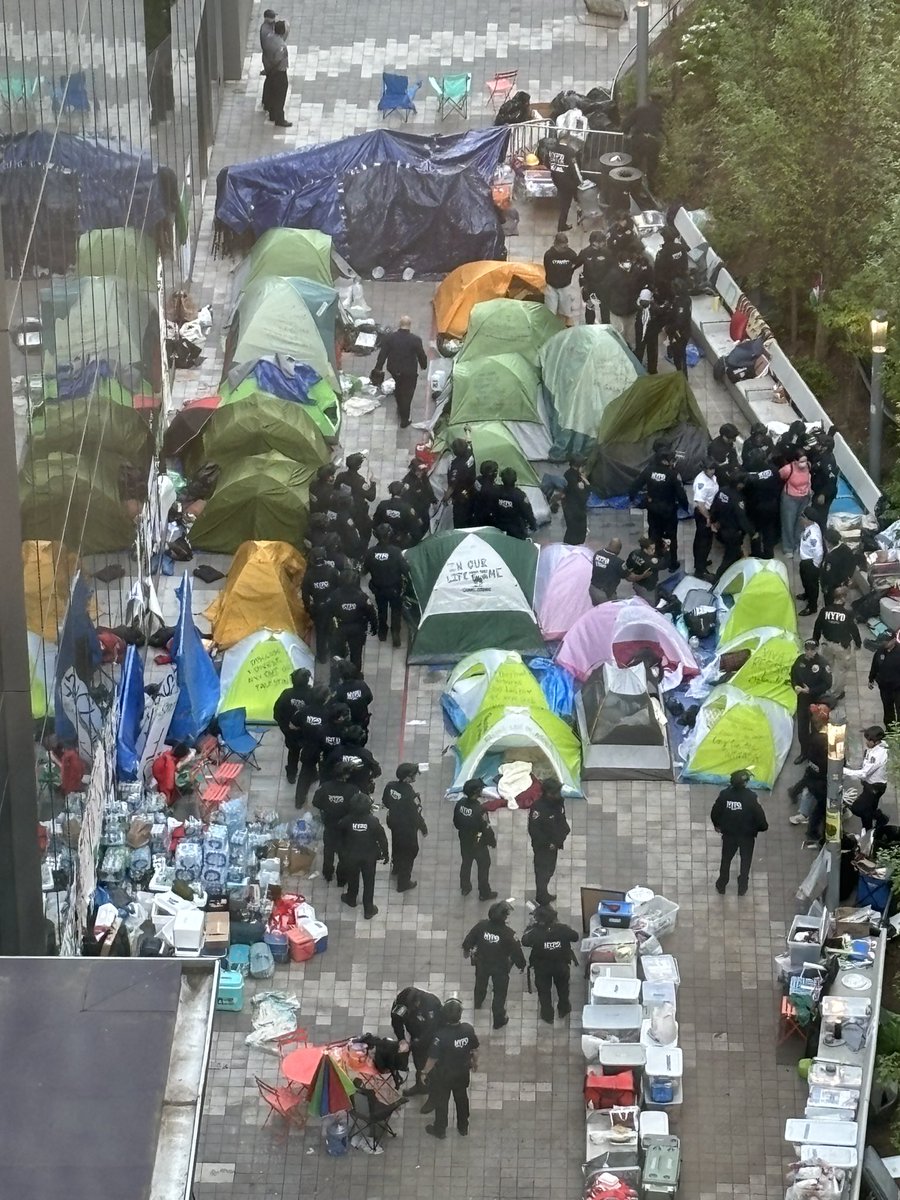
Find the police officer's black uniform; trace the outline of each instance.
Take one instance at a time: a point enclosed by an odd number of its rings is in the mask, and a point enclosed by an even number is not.
[[[487,814],[483,809],[480,799],[464,795],[456,803],[453,813],[453,823],[458,833],[461,855],[459,882],[462,895],[468,895],[472,889],[471,880],[472,864],[476,864],[479,896],[482,900],[494,898],[496,893],[492,892],[490,883],[491,847],[496,845],[495,835],[490,825]]]
[[[563,847],[570,832],[570,827],[566,818],[564,802],[558,792],[547,791],[530,809],[528,819],[528,831],[532,848],[537,904],[545,905],[555,898],[547,890],[556,870],[558,851]]]
[[[333,696],[335,700],[344,704],[350,709],[351,723],[358,725],[365,729],[369,726],[370,717],[369,708],[374,698],[371,689],[363,678],[345,678],[338,681],[333,688]]]
[[[523,491],[513,484],[508,485],[502,484],[495,491],[495,526],[501,531],[520,540],[526,540],[528,533],[536,531],[536,523],[531,505]]]
[[[323,737],[326,726],[326,702],[316,694],[311,694],[303,708],[292,722],[298,731],[300,771],[296,781],[295,804],[298,809],[304,803],[310,786],[317,776],[318,767],[323,747]]]
[[[349,658],[357,667],[362,667],[362,659],[367,629],[374,634],[377,628],[376,613],[372,602],[363,592],[357,583],[339,585],[332,596],[331,609],[335,631],[335,652],[341,656]]]
[[[474,1004],[477,1010],[482,1006],[486,998],[488,985],[492,985],[492,1012],[494,1028],[502,1028],[508,1021],[506,1006],[510,972],[513,965],[523,971],[526,965],[521,945],[513,930],[506,924],[505,917],[507,906],[502,903],[491,907],[490,913],[502,907],[504,916],[500,920],[495,916],[479,922],[468,932],[462,943],[464,953],[473,957],[475,968]]]
[[[373,514],[373,526],[376,530],[382,523],[391,529],[391,541],[402,549],[415,545],[421,539],[422,529],[420,520],[413,505],[400,494],[395,494],[379,502]]]
[[[363,561],[363,572],[369,574],[369,586],[374,598],[377,615],[377,633],[380,641],[386,641],[388,630],[388,610],[390,610],[390,626],[393,645],[397,647],[401,642],[402,616],[402,602],[405,583],[409,570],[406,560],[399,545],[384,541],[380,541],[368,550]]]
[[[455,454],[448,467],[447,478],[449,496],[452,506],[454,528],[466,527],[471,523],[472,503],[476,474],[475,463],[470,446],[464,452]]]
[[[414,1086],[405,1090],[407,1095],[422,1094],[428,1090],[421,1080],[421,1073],[425,1066],[432,1040],[441,1022],[442,1003],[436,995],[415,987],[406,987],[397,994],[391,1012],[391,1022],[393,1031],[398,1040],[405,1040],[409,1042],[415,1068],[416,1078]]]
[[[590,490],[590,485],[579,468],[570,465],[564,474],[565,488],[562,501],[562,508],[565,525],[563,543],[573,545],[583,545],[587,535],[587,506]]]
[[[375,497],[376,485],[374,481],[366,481],[360,473],[358,467],[349,466],[336,476],[335,486],[347,488],[351,495],[351,515],[363,541],[367,543],[371,534],[372,524],[369,514],[369,505]],[[351,455],[347,463],[355,457]]]
[[[829,510],[837,495],[839,480],[839,470],[833,452],[830,448],[826,448],[813,456],[810,464],[811,480],[811,495],[817,498],[821,496],[823,500],[818,506],[823,516],[823,526],[827,521]]]
[[[826,552],[823,559],[820,575],[824,604],[832,603],[836,589],[849,584],[855,571],[857,563],[856,556],[850,546],[844,541],[830,548],[826,540]]]
[[[580,280],[583,300],[585,305],[585,324],[595,324],[598,317],[597,308],[599,307],[599,323],[609,324],[610,315],[606,294],[606,280],[611,264],[611,251],[608,246],[597,242],[591,242],[580,252],[577,265],[581,268]],[[596,296],[597,305],[592,301]]]
[[[624,562],[620,556],[607,548],[595,551],[592,562],[592,572],[590,585],[591,599],[595,605],[602,602],[603,595],[608,600],[615,600],[618,586],[625,572]]]
[[[758,799],[741,779],[746,779],[745,772],[736,772],[732,777],[731,785],[719,793],[711,809],[710,818],[714,828],[722,837],[722,847],[720,869],[716,885],[717,892],[725,893],[730,877],[730,865],[736,854],[740,853],[740,869],[738,877],[738,894],[746,894],[756,836],[768,829],[767,819]]]
[[[418,886],[411,878],[413,867],[419,852],[419,835],[428,836],[428,829],[422,813],[418,794],[408,781],[398,779],[387,783],[382,796],[382,805],[387,812],[387,826],[391,833],[391,854],[393,870],[396,876],[396,888],[399,893]]]
[[[444,1024],[435,1032],[429,1051],[429,1061],[434,1063],[428,1080],[435,1112],[433,1125],[426,1126],[426,1132],[439,1138],[445,1138],[448,1122],[450,1095],[454,1098],[458,1131],[464,1135],[468,1133],[469,1111],[468,1087],[473,1056],[479,1045],[479,1040],[471,1024],[457,1020],[453,1023]]]
[[[747,515],[744,500],[738,488],[729,484],[723,484],[710,506],[710,520],[716,528],[716,534],[723,547],[723,558],[716,574],[717,581],[727,569],[741,557],[745,537],[752,536],[753,530]]]
[[[756,532],[754,540],[754,552],[759,558],[772,559],[781,534],[780,519],[780,501],[783,484],[777,469],[772,462],[768,461],[745,476],[745,503],[749,519]]]
[[[273,719],[278,726],[284,738],[287,752],[286,775],[289,783],[295,783],[301,748],[301,742],[296,720],[306,703],[312,686],[309,672],[301,668],[293,673],[291,686],[280,694],[273,707]]]
[[[347,816],[352,799],[358,792],[358,788],[346,778],[336,778],[321,784],[314,794],[311,806],[321,814],[323,825],[323,848],[322,877],[329,883],[335,874],[335,861],[337,858],[337,881],[339,885],[344,885],[344,873],[341,861],[342,835],[340,822]]]
[[[555,985],[557,996],[557,1012],[562,1019],[571,1011],[569,988],[570,984],[570,965],[573,959],[572,945],[579,941],[579,934],[573,929],[557,920],[551,909],[544,920],[536,919],[525,931],[522,938],[523,947],[531,949],[530,964],[533,973],[538,997],[540,1018],[549,1023],[554,1021],[553,990]]]
[[[877,686],[883,706],[883,723],[886,729],[900,721],[900,646],[894,638],[885,645],[880,647],[873,655],[868,676],[869,687]]]
[[[666,459],[658,456],[638,477],[629,492],[629,498],[633,501],[642,489],[646,486],[648,523],[648,535],[662,554],[668,553],[668,564],[670,571],[678,568],[677,531],[679,506],[687,510],[688,504],[683,485],[675,470]]]
[[[420,527],[419,534],[420,539],[429,531],[432,507],[437,504],[437,497],[430,481],[426,473],[411,465],[410,469],[403,478],[403,498],[411,504],[419,520]]]
[[[576,198],[579,181],[577,166],[577,154],[573,147],[567,143],[559,140],[557,136],[550,136],[542,144],[542,160],[549,169],[559,200],[559,209],[557,230],[561,232],[569,229],[568,218],[571,203]]]
[[[349,730],[341,745],[328,752],[322,759],[321,780],[325,782],[334,778],[337,767],[341,764],[346,765],[349,771],[349,779],[359,790],[371,794],[375,780],[381,773],[381,768],[371,751],[360,741],[353,740]]]
[[[351,811],[338,823],[342,838],[341,859],[346,877],[346,889],[340,899],[350,907],[356,907],[360,881],[362,879],[362,898],[364,915],[368,920],[379,911],[374,904],[374,887],[377,861],[389,863],[389,849],[386,834],[379,820],[371,812],[351,806]]]
[[[471,522],[473,526],[496,526],[496,498],[498,487],[495,469],[486,473],[483,466],[475,481],[472,497],[471,508]]]
[[[797,732],[800,751],[802,758],[807,758],[811,733],[810,718],[810,705],[819,703],[832,690],[832,674],[827,662],[817,653],[812,659],[802,653],[791,666],[790,683],[795,690],[799,687],[807,690],[797,692]]]
[[[641,596],[654,606],[657,602],[657,590],[659,586],[659,573],[662,568],[662,562],[659,550],[655,546],[652,554],[648,548],[640,546],[630,553],[625,563],[625,568],[636,594]]]
[[[316,652],[317,661],[322,663],[327,661],[330,637],[332,629],[331,600],[339,582],[339,573],[325,558],[325,550],[317,552],[305,571],[301,587],[301,595],[306,609],[312,620],[315,632]]]

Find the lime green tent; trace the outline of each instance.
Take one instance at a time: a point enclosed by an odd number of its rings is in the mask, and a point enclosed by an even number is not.
[[[462,347],[456,357],[455,363],[502,354],[520,354],[537,368],[540,348],[555,334],[564,328],[563,320],[550,312],[543,304],[502,298],[498,298],[474,305],[471,311],[467,333]]]
[[[596,436],[599,443],[637,442],[684,422],[704,429],[705,422],[689,384],[681,372],[669,372],[664,374],[641,375],[620,395],[603,409]]]
[[[751,773],[751,786],[772,788],[790,750],[793,737],[793,718],[786,708],[771,700],[752,696],[732,685],[721,685],[714,690],[699,710],[694,727],[682,745],[681,752],[684,764],[681,778],[721,784],[727,782],[733,771],[745,769]]]
[[[242,292],[255,281],[270,276],[293,276],[329,286],[333,283],[331,236],[316,230],[277,228],[269,230],[260,237],[236,272],[235,293]]]
[[[485,648],[460,660],[451,672],[441,698],[442,707],[450,723],[457,732],[461,732],[472,719],[485,700],[489,689],[497,680],[497,686],[491,690],[491,706],[521,703],[530,705],[541,703],[544,699],[543,693],[534,675],[524,664],[521,656],[514,651]]]
[[[263,454],[250,455],[230,463],[221,472],[213,495],[192,528],[191,539],[193,547],[211,552],[233,554],[242,542],[261,540],[283,541],[300,548],[308,520],[308,486],[314,475],[314,468],[294,461],[274,451]]]
[[[540,387],[540,377],[537,369],[520,354],[500,354],[490,357],[482,357],[455,362],[452,374],[452,404],[450,420],[454,426],[487,420],[537,422],[541,420],[538,410],[538,395]]]
[[[50,540],[77,547],[84,555],[129,549],[137,530],[119,497],[118,478],[121,461],[116,455],[106,454],[99,460],[90,457],[54,452],[36,461],[28,455],[18,480],[23,540]]]
[[[778,559],[762,559],[751,557],[742,557],[724,572],[713,589],[716,596],[729,596],[736,597],[751,579],[761,572],[770,572],[779,576],[789,589],[790,584],[788,572],[784,564]]]
[[[246,364],[277,355],[285,355],[312,368],[335,392],[339,391],[337,377],[327,350],[301,290],[296,287],[293,279],[271,276],[257,279],[246,288],[236,306],[226,346],[227,372],[234,364]]]
[[[448,424],[435,436],[434,445],[437,450],[447,449],[455,438],[465,438],[471,442],[476,463],[480,464],[487,460],[496,460],[501,470],[510,466],[516,471],[518,485],[522,487],[540,487],[540,481],[532,465],[525,457],[515,437],[501,421],[482,421],[467,426]]]
[[[27,636],[30,676],[30,695],[32,716],[36,721],[54,714],[54,694],[57,658],[57,646],[29,630]]]
[[[46,375],[54,376],[58,366],[85,360],[93,360],[116,367],[142,365],[144,352],[143,339],[148,327],[151,309],[148,295],[116,278],[91,276],[80,279],[78,297],[65,316],[56,321],[52,339],[48,340],[45,352],[44,370]]]
[[[553,435],[553,459],[562,459],[574,453],[583,453],[593,445],[600,420],[605,409],[644,372],[618,331],[603,325],[579,325],[559,332],[544,344],[540,352],[540,366],[544,386],[550,402],[550,422]]]
[[[274,704],[281,692],[290,687],[290,678],[293,671],[299,668],[305,668],[314,674],[315,666],[314,655],[307,645],[293,632],[262,629],[248,635],[227,650],[223,657],[220,676],[220,697],[218,712],[225,712],[244,707],[248,723],[272,725]]]
[[[244,457],[274,451],[300,464],[315,468],[325,464],[331,457],[321,432],[307,407],[258,392],[248,398],[219,407],[188,446],[188,452],[184,455],[186,470],[196,469],[201,460],[215,462],[222,466]]]
[[[260,389],[253,375],[245,379],[236,387],[230,387],[227,383],[223,383],[220,389],[220,408],[257,397],[273,398],[280,403],[296,404],[316,425],[327,442],[336,441],[340,427],[340,408],[334,391],[330,385],[323,380],[314,385],[309,391],[307,404],[297,401],[284,401]]]
[[[421,614],[410,656],[410,662],[451,662],[486,647],[517,650],[521,653],[544,653],[544,647],[532,606],[538,549],[533,543],[512,538],[492,528],[472,531],[455,530],[431,536],[406,552],[413,586]]]
[[[798,637],[781,629],[773,627],[760,627],[749,631],[718,647],[718,655],[744,650],[750,650],[750,657],[730,680],[731,685],[744,691],[749,695],[775,701],[792,714],[796,711],[797,698],[790,681],[791,668],[801,650]]]
[[[84,456],[95,462],[98,455],[113,454],[148,473],[154,452],[154,440],[146,419],[132,408],[126,407],[111,400],[94,397],[45,405],[43,412],[43,430],[34,432],[29,444],[29,454],[38,460],[58,451]]]
[[[77,245],[76,274],[80,276],[102,276],[113,277],[125,282],[127,286],[148,293],[157,291],[158,254],[154,242],[135,228],[113,228],[95,229],[81,235]]]
[[[795,635],[797,631],[797,619],[795,606],[788,587],[777,572],[762,571],[751,577],[742,589],[721,630],[720,642],[724,644],[730,643],[740,636],[763,626],[773,627]]]

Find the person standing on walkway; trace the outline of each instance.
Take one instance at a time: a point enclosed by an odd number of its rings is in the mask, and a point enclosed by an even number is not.
[[[729,882],[731,864],[736,854],[740,854],[740,866],[738,878],[738,895],[742,896],[748,891],[750,869],[757,835],[768,830],[767,818],[758,799],[749,787],[750,773],[744,769],[731,773],[729,787],[720,792],[711,808],[710,817],[714,830],[722,837],[722,848],[719,874],[715,885],[718,894],[724,894]]]
[[[779,474],[784,486],[781,496],[781,532],[782,548],[786,558],[793,558],[798,546],[800,514],[807,508],[811,493],[811,478],[808,459],[805,453],[801,453],[795,460],[787,463],[779,469]]]
[[[486,998],[489,984],[492,988],[492,1013],[494,1030],[503,1028],[509,1020],[506,1010],[510,971],[514,965],[521,971],[525,970],[526,963],[520,942],[507,923],[511,908],[507,902],[501,901],[491,906],[486,920],[479,921],[466,935],[462,944],[463,953],[473,961],[475,968],[474,1008],[480,1009]]]
[[[452,998],[444,1003],[441,1013],[441,1022],[433,1038],[422,1078],[430,1089],[435,1116],[433,1124],[426,1126],[426,1133],[439,1139],[445,1139],[448,1125],[450,1096],[454,1099],[458,1131],[463,1137],[468,1134],[470,1110],[468,1092],[471,1071],[477,1070],[479,1040],[472,1026],[462,1020],[462,1004],[458,999]]]
[[[868,676],[868,686],[870,690],[877,686],[879,691],[883,709],[883,725],[888,729],[900,721],[900,646],[897,635],[883,635],[878,648],[873,655]]]
[[[820,643],[821,653],[831,668],[836,699],[844,694],[848,674],[853,664],[853,645],[858,650],[861,646],[861,639],[853,614],[845,607],[846,589],[840,588],[835,591],[832,603],[823,607],[819,612],[814,627],[812,636]]]
[[[491,847],[496,846],[496,839],[487,814],[482,805],[483,780],[473,779],[465,782],[462,789],[463,794],[454,807],[453,824],[457,831],[461,854],[460,877],[460,890],[463,896],[470,894],[472,889],[471,879],[472,865],[476,865],[479,896],[481,900],[495,899],[497,894],[490,886]]]
[[[416,888],[418,883],[411,878],[414,864],[419,852],[419,834],[428,837],[428,829],[422,813],[420,798],[413,785],[419,770],[416,763],[402,763],[397,767],[396,779],[386,785],[382,798],[382,805],[388,813],[387,824],[391,833],[392,855],[392,872],[396,877],[396,890],[401,893]]]
[[[819,653],[818,641],[809,638],[804,644],[803,653],[791,664],[790,681],[797,698],[797,708],[796,715],[799,752],[794,765],[800,765],[807,760],[811,734],[810,705],[818,704],[832,691],[832,672],[826,661]]]
[[[403,488],[402,498],[410,503],[417,515],[420,525],[419,536],[415,539],[416,543],[429,532],[432,508],[437,504],[437,497],[429,478],[427,463],[418,459],[411,459],[407,473],[402,480]]]
[[[341,572],[339,584],[332,597],[331,610],[334,623],[334,637],[335,651],[339,657],[346,657],[362,670],[362,660],[367,631],[373,634],[377,631],[377,615],[372,602],[361,589],[357,573],[350,568]]]
[[[583,545],[587,536],[587,506],[590,493],[590,483],[584,472],[585,460],[581,455],[573,455],[570,459],[568,467],[563,477],[565,484],[562,500],[562,508],[565,525],[563,543],[570,545]]]
[[[473,499],[476,480],[476,472],[475,461],[470,443],[462,438],[455,438],[451,444],[452,458],[449,465],[447,475],[447,489],[443,498],[452,504],[453,526],[456,530],[471,525]]]
[[[790,824],[807,826],[804,848],[811,849],[824,843],[824,827],[827,805],[828,739],[827,733],[828,711],[824,705],[814,706],[811,713],[806,765],[803,774],[788,790],[788,795],[792,801],[799,801],[804,791],[808,791],[812,802],[803,812],[803,807],[788,819]]]
[[[499,473],[499,464],[493,460],[483,460],[473,487],[470,522],[473,527],[481,526],[496,527],[497,508],[496,499],[498,488],[497,477]]]
[[[347,456],[344,470],[335,478],[335,487],[348,489],[351,495],[351,516],[366,546],[371,535],[372,523],[369,514],[369,505],[374,500],[376,492],[376,481],[371,478],[364,478],[360,470],[366,461],[366,456],[360,453],[354,453]]]
[[[638,296],[637,309],[634,319],[634,353],[639,362],[643,362],[646,356],[647,374],[657,374],[658,362],[659,336],[664,324],[664,307],[655,292],[648,287],[642,289]]]
[[[710,556],[713,544],[713,533],[710,507],[719,490],[719,486],[716,476],[716,465],[714,460],[710,458],[704,462],[703,468],[693,480],[692,488],[693,511],[695,526],[695,533],[693,545],[693,575],[704,580],[708,573]]]
[[[349,812],[341,821],[339,826],[342,837],[341,860],[346,877],[346,890],[341,896],[341,901],[350,907],[357,907],[360,879],[362,883],[362,897],[364,916],[367,920],[373,918],[379,911],[374,902],[374,889],[377,861],[388,865],[390,858],[387,838],[381,823],[371,810],[371,802],[367,796],[357,793],[350,802]]]
[[[658,602],[659,573],[662,568],[662,559],[664,550],[660,550],[648,536],[640,537],[638,547],[629,554],[625,562],[626,577],[632,585],[635,595],[643,599],[654,608]]]
[[[608,271],[604,285],[610,312],[610,323],[631,347],[634,336],[634,320],[641,291],[651,284],[650,266],[642,254],[634,255],[628,249],[620,249]]]
[[[323,685],[315,685],[310,690],[304,706],[292,720],[292,726],[297,728],[300,745],[299,758],[300,770],[296,781],[295,798],[295,807],[302,808],[311,785],[316,780],[323,749],[323,740],[327,719],[327,710],[330,698],[328,688]]]
[[[411,331],[412,319],[405,315],[400,318],[398,329],[383,337],[375,367],[375,372],[381,372],[385,364],[395,383],[394,395],[400,429],[404,429],[410,425],[411,407],[418,381],[418,370],[427,370],[428,363],[422,339]]]
[[[277,19],[277,13],[270,8],[265,10],[259,32],[260,47],[262,54],[262,74],[264,78],[262,93],[262,107],[268,118],[270,114],[271,102],[271,85],[268,70],[268,61],[267,44],[269,39],[274,33],[274,26]]]
[[[542,144],[541,154],[542,160],[550,170],[552,181],[556,189],[559,201],[558,231],[563,232],[572,228],[568,222],[571,205],[577,194],[580,178],[577,153],[566,134],[554,129]]]
[[[346,705],[350,712],[350,722],[367,730],[370,722],[369,708],[374,698],[371,689],[364,679],[361,669],[349,660],[341,659],[333,663],[338,675],[338,680],[333,686],[333,699]]]
[[[411,502],[404,497],[404,486],[402,482],[394,480],[388,486],[388,496],[376,506],[373,516],[373,524],[376,529],[383,525],[389,526],[390,540],[402,549],[415,545],[421,539],[421,523]]]
[[[799,616],[815,615],[818,608],[819,589],[824,550],[821,529],[806,510],[801,516],[800,523],[802,531],[799,544],[799,571],[803,592],[797,595],[797,599],[805,600],[806,607],[800,611]]]
[[[285,773],[289,785],[296,782],[301,746],[298,718],[306,703],[312,687],[310,670],[299,668],[291,673],[291,686],[280,693],[273,707],[273,718],[283,736],[287,753]]]
[[[534,533],[537,527],[530,501],[522,490],[517,487],[517,476],[514,468],[504,468],[500,474],[500,485],[495,494],[496,528],[510,536],[520,540],[525,540],[529,533]]]
[[[272,34],[267,37],[264,55],[264,64],[266,72],[266,81],[269,86],[268,98],[269,106],[268,111],[270,121],[278,128],[289,128],[293,123],[286,120],[284,110],[288,89],[288,78],[289,56],[286,44],[287,26],[283,20],[275,20]]]
[[[578,266],[581,270],[580,282],[584,309],[584,319],[586,326],[598,322],[608,325],[610,316],[605,292],[605,281],[610,265],[610,250],[603,234],[599,231],[592,231],[589,236],[589,243],[578,255]]]
[[[860,784],[860,793],[850,806],[850,811],[859,818],[866,831],[887,820],[879,811],[879,803],[886,790],[888,750],[884,742],[885,732],[880,726],[870,726],[862,731],[866,747],[861,767],[854,769],[844,768],[844,777]]]
[[[661,294],[661,300],[668,300],[673,295],[673,285],[676,280],[688,281],[690,267],[687,246],[676,229],[670,225],[665,225],[660,233],[662,242],[654,260],[654,277]]]
[[[745,538],[752,538],[754,532],[748,517],[740,486],[726,468],[720,468],[718,472],[720,488],[710,507],[710,514],[715,532],[723,548],[723,556],[715,576],[716,581],[736,562],[745,554]]]
[[[342,762],[334,770],[328,780],[320,785],[313,796],[312,807],[320,813],[323,826],[322,878],[329,884],[335,876],[339,886],[345,886],[345,875],[341,859],[343,836],[341,823],[350,811],[351,802],[358,793],[358,788],[350,782],[350,767]]]
[[[829,604],[833,599],[835,590],[839,587],[847,587],[851,582],[856,566],[856,556],[850,546],[842,540],[838,532],[831,528],[826,528],[824,532],[825,553],[821,573],[821,584],[824,603]]]
[[[708,458],[712,459],[717,470],[737,471],[738,466],[738,458],[736,448],[736,441],[739,435],[737,427],[730,423],[726,423],[720,426],[718,436],[710,441],[707,451]]]
[[[391,1010],[391,1023],[393,1031],[398,1041],[405,1040],[409,1042],[415,1070],[415,1084],[403,1090],[407,1097],[428,1093],[428,1089],[421,1076],[426,1065],[432,1040],[442,1021],[442,1002],[435,994],[413,986],[402,989],[397,995]]]
[[[646,505],[648,517],[648,534],[657,547],[667,546],[668,552],[668,569],[673,572],[679,568],[677,545],[679,507],[687,509],[688,503],[683,485],[673,465],[671,450],[665,449],[658,452],[651,463],[637,478],[629,490],[629,499],[633,502],[640,492],[646,487]]]
[[[369,586],[374,598],[377,616],[377,634],[380,641],[386,641],[388,630],[388,610],[390,610],[390,625],[393,647],[399,647],[401,643],[402,615],[402,604],[405,584],[410,569],[400,547],[391,541],[392,531],[388,524],[381,524],[376,529],[377,544],[368,550],[363,562],[363,573],[369,575]]]
[[[592,562],[592,573],[589,588],[590,599],[595,606],[607,600],[615,600],[619,584],[625,574],[625,566],[621,556],[622,544],[619,538],[613,537],[602,550],[595,552]]]
[[[556,910],[549,904],[534,909],[532,924],[523,933],[522,946],[531,950],[529,966],[533,973],[538,997],[540,1018],[551,1025],[554,1021],[553,990],[555,986],[557,997],[557,1012],[560,1018],[565,1018],[571,1010],[570,997],[570,965],[575,959],[572,946],[581,939],[577,931],[559,921]]]
[[[568,239],[565,233],[560,232],[555,236],[553,244],[544,254],[543,259],[546,281],[544,296],[544,304],[550,312],[564,318],[570,326],[575,318],[576,300],[572,284],[574,273],[579,263],[579,257],[569,245]]]
[[[760,558],[772,559],[780,536],[781,528],[781,496],[783,488],[779,471],[771,460],[761,462],[758,468],[744,475],[745,502],[750,520],[756,532],[752,545],[754,554]]]
[[[528,812],[528,831],[532,847],[537,905],[549,904],[556,897],[548,891],[557,866],[558,852],[562,849],[571,830],[567,820],[560,782],[554,778],[543,781],[541,796]]]

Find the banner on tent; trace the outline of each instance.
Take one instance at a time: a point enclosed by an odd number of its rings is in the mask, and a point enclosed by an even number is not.
[[[431,591],[422,619],[436,615],[460,612],[514,611],[531,613],[531,606],[514,574],[498,552],[486,542],[474,535],[470,535],[463,539],[445,561]]]
[[[103,715],[91,696],[86,684],[79,678],[72,666],[62,674],[59,686],[59,695],[64,713],[76,733],[79,754],[85,762],[93,761],[95,753],[95,745],[99,736],[103,720]]]
[[[248,712],[258,712],[261,705],[264,711],[268,705],[274,689],[283,689],[289,685],[292,666],[288,652],[278,639],[272,638],[256,645],[236,675],[223,699],[223,707],[245,707]],[[234,691],[239,692],[239,704],[231,705]]]
[[[160,684],[156,695],[151,702],[146,704],[137,742],[139,754],[138,779],[144,775],[153,761],[163,750],[170,723],[178,701],[179,690],[174,669],[170,668]]]

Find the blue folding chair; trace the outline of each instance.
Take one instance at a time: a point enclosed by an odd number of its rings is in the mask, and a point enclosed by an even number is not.
[[[54,114],[70,112],[85,114],[91,112],[94,106],[88,93],[87,79],[85,72],[77,72],[68,76],[60,76],[58,87],[54,89],[53,100],[53,108]]]
[[[456,111],[465,119],[467,115],[468,102],[472,81],[472,75],[467,73],[456,75],[444,76],[439,80],[434,77],[429,77],[429,82],[439,99],[439,117],[442,122],[451,111]]]
[[[409,112],[417,113],[414,101],[416,95],[422,84],[421,79],[414,84],[410,85],[408,76],[383,72],[383,92],[378,104],[378,110],[382,112],[383,120],[389,112],[400,111],[404,113],[404,121],[408,122]]]
[[[219,714],[217,718],[221,742],[227,752],[225,760],[233,756],[239,759],[245,764],[259,770],[260,768],[255,755],[262,738],[257,739],[246,728],[246,708],[237,708]]]

